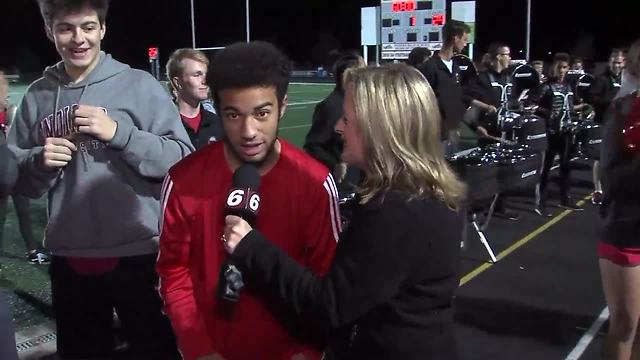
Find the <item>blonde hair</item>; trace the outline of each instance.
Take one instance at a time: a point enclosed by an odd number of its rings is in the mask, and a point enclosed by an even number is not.
[[[444,157],[440,141],[440,128],[441,118],[435,95],[429,84],[419,71],[404,64],[393,64],[376,67],[349,69],[344,75],[345,84],[350,91],[354,91],[355,119],[360,128],[364,149],[367,175],[358,190],[364,203],[393,189],[408,192],[415,198],[433,197],[444,202],[452,209],[459,210],[466,190],[465,186],[452,171]]]
[[[205,54],[202,51],[190,48],[182,48],[174,51],[167,62],[166,67],[166,75],[171,86],[175,91],[175,85],[173,82],[173,77],[179,77],[182,73],[184,71],[184,67],[182,63],[183,59],[189,59],[205,64],[208,68],[209,64],[209,60]]]

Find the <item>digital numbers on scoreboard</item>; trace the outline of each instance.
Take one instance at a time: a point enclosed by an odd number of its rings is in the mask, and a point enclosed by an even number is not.
[[[426,47],[432,50],[439,50],[442,46],[442,28],[446,21],[446,6],[447,0],[411,0],[407,1],[389,0],[381,0],[381,27],[382,59],[406,59],[411,50],[416,47]]]

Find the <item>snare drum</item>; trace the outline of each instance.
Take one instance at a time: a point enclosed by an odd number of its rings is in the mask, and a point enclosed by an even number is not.
[[[487,147],[487,151],[498,161],[499,168],[498,173],[498,183],[500,192],[503,192],[515,189],[532,187],[539,182],[540,172],[542,161],[542,155],[528,146],[519,144],[515,145],[499,144],[494,144]]]
[[[450,165],[458,175],[467,185],[467,201],[471,204],[492,199],[498,191],[498,162],[483,150],[477,150],[467,155],[449,158]]]
[[[505,138],[521,145],[526,145],[532,150],[538,152],[542,152],[546,150],[548,146],[548,142],[546,128],[546,124],[544,119],[535,115],[529,114],[524,115],[514,114],[518,117],[505,118],[504,125]]]

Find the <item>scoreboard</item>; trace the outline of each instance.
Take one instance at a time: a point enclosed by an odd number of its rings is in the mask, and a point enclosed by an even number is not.
[[[439,50],[443,44],[442,29],[446,21],[447,7],[447,0],[408,0],[404,1],[394,0],[381,0],[380,15],[380,32],[382,48],[381,54],[383,59],[406,59],[411,50],[416,47],[424,47],[434,50]]]

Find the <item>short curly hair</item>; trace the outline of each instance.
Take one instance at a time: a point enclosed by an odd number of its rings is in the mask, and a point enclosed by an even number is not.
[[[61,13],[66,13],[87,7],[96,11],[100,24],[104,26],[108,10],[110,0],[37,0],[43,20],[48,28],[52,27],[54,17]]]
[[[275,87],[279,106],[281,106],[287,91],[292,69],[291,61],[271,43],[260,41],[254,41],[247,43],[235,43],[218,52],[212,60],[208,78],[208,83],[211,88],[215,102],[219,107],[219,92],[223,90],[248,88],[256,86]]]

